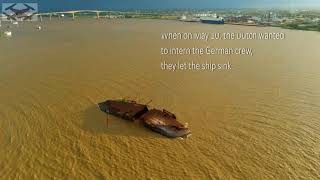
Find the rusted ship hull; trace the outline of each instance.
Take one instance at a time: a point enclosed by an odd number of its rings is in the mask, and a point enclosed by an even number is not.
[[[104,112],[124,119],[133,121],[136,120],[142,121],[145,126],[153,131],[161,134],[167,137],[172,138],[182,137],[184,138],[191,134],[191,131],[184,125],[183,125],[176,120],[176,116],[168,111],[164,110],[162,111],[155,109],[149,110],[145,104],[139,104],[134,101],[122,100],[108,100],[98,104],[99,109]]]
[[[184,129],[178,130],[174,128],[166,126],[160,126],[154,127],[147,124],[145,124],[145,126],[153,131],[161,134],[169,138],[176,138],[180,137],[184,138],[188,137],[191,133],[191,131],[187,129]]]
[[[133,120],[131,121],[138,119],[143,114],[148,111],[148,109],[146,105],[139,104],[133,101],[117,100],[107,100],[107,101],[99,103],[98,102],[98,107],[99,107],[101,111],[127,120]]]
[[[176,120],[176,116],[172,113],[168,111],[164,110],[152,109],[142,115],[141,118],[144,123],[144,125],[152,130],[170,138],[185,137],[186,137],[191,133],[189,129],[187,127]]]

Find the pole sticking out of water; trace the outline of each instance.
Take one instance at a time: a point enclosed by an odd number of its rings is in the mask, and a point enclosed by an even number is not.
[[[107,115],[107,120],[106,118],[107,128],[109,127],[109,122],[108,113]]]

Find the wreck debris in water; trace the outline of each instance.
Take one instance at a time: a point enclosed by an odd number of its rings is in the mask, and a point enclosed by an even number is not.
[[[98,104],[100,110],[106,113],[119,117],[123,119],[134,121],[139,121],[143,122],[144,126],[167,137],[172,138],[182,137],[183,138],[188,137],[191,133],[187,126],[182,124],[178,122],[176,116],[172,113],[166,110],[151,109],[150,111],[146,104],[140,104],[135,101],[125,100],[108,100]]]

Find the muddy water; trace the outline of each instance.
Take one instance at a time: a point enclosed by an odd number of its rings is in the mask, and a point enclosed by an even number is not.
[[[46,179],[50,178],[83,179],[144,179],[148,178],[157,179],[320,179],[320,172],[320,68],[319,33],[254,27],[228,26],[219,26],[171,21],[143,20],[101,20],[79,19],[75,21],[46,21],[41,23],[42,31],[36,31],[35,26],[40,23],[20,24],[20,28],[13,28],[13,38],[0,40],[0,179]],[[180,122],[188,122],[193,134],[188,140],[173,140],[165,138],[146,129],[139,125],[111,117],[107,127],[106,122],[106,115],[98,110],[96,103],[107,99],[125,97],[145,102],[152,100],[151,107],[165,108],[176,113]],[[181,32],[284,32],[288,36],[284,41],[260,41],[254,40],[201,42],[191,41],[160,41],[160,32]],[[254,48],[254,56],[176,56],[164,57],[159,55],[159,48],[164,47],[191,47],[205,45],[220,47],[235,47]],[[184,71],[171,72],[160,70],[160,63],[164,60],[169,62],[186,61],[197,61],[232,62],[232,70],[210,72]]]

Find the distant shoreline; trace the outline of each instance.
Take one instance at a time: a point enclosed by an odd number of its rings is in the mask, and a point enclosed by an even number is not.
[[[280,27],[284,29],[289,29],[311,31],[316,31],[320,32],[320,10],[296,10],[270,9],[228,9],[206,10],[198,10],[194,9],[184,10],[179,9],[163,10],[157,9],[159,10],[128,10],[126,11],[122,10],[118,11],[108,10],[104,11],[98,10],[76,10],[61,12],[55,12],[39,13],[44,17],[52,16],[53,17],[62,15],[66,17],[85,17],[110,18],[108,19],[120,18],[131,19],[129,18],[142,19],[177,20],[181,20],[182,16],[192,18],[201,15],[209,15],[216,14],[220,16],[225,18],[225,24],[247,26],[270,27]]]
[[[100,19],[118,19],[116,18],[125,19],[145,19],[168,20],[172,20],[179,21],[181,18],[181,13],[175,12],[177,13],[169,12],[158,11],[152,12],[147,12],[131,11],[127,12],[115,11],[116,12],[109,11],[105,11],[100,13]],[[279,27],[285,29],[297,30],[308,31],[313,31],[320,32],[320,22],[312,24],[310,23],[292,23],[274,24],[270,24],[266,25],[257,23],[235,22],[230,22],[226,21],[225,24],[243,26],[269,27]],[[39,16],[57,18],[63,14],[64,18],[71,18],[74,16],[69,12],[73,11],[67,11],[65,12],[54,12],[40,13]],[[76,13],[75,18],[84,17],[93,17],[93,18],[97,17],[95,12],[85,12],[85,9],[84,12],[80,12]],[[318,14],[317,12],[311,16],[317,16]],[[195,23],[191,22],[185,21],[187,23]],[[77,11],[84,11],[82,10],[74,10]],[[320,18],[320,11],[319,16]]]

